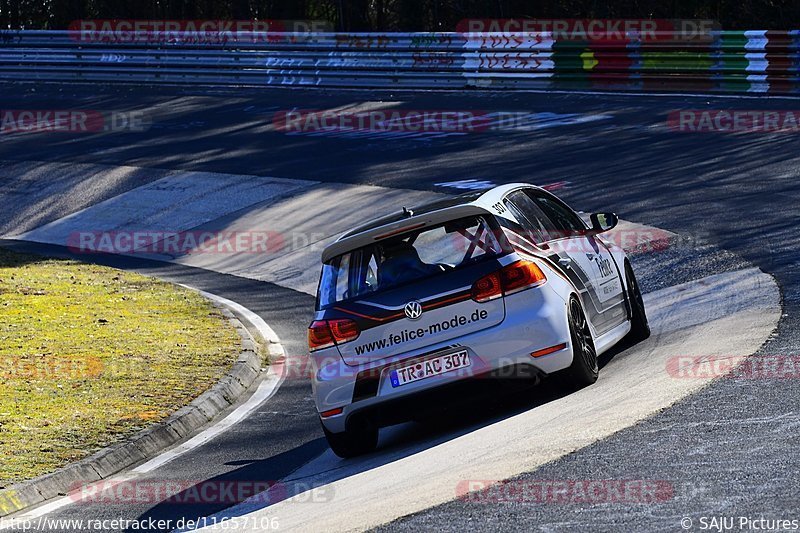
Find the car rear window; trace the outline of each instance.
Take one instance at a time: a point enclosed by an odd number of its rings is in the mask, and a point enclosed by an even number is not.
[[[503,251],[489,217],[473,216],[384,239],[374,244],[356,249],[334,258],[323,266],[318,298],[318,308],[324,308],[336,303],[413,282],[425,278],[461,268],[470,264],[500,255]]]

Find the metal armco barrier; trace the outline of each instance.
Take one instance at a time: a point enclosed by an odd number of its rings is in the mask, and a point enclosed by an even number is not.
[[[383,88],[460,89],[559,89],[738,92],[790,94],[800,92],[800,31],[718,31],[693,39],[643,39],[637,36],[599,41],[558,40],[546,33],[509,35],[505,34],[414,33],[235,34],[201,42],[92,41],[67,31],[0,31],[0,80],[67,82],[112,82],[154,84],[177,84]]]

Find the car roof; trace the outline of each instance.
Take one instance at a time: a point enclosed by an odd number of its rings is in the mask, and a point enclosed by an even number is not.
[[[513,190],[520,188],[539,188],[533,185],[524,183],[514,183],[480,191],[473,191],[441,199],[418,206],[409,208],[410,216],[400,208],[394,213],[370,221],[346,232],[324,250],[321,261],[326,262],[334,257],[374,242],[386,236],[403,233],[405,228],[415,229],[466,216],[493,213],[491,206],[497,202],[501,202],[504,196]]]

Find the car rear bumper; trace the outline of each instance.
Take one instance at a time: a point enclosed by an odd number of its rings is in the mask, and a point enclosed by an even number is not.
[[[409,395],[401,396],[363,405],[353,404],[344,417],[344,427],[369,425],[375,427],[383,427],[422,418],[444,411],[455,410],[480,401],[484,398],[490,398],[500,390],[508,393],[509,383],[513,379],[511,386],[527,387],[535,384],[543,377],[543,373],[533,365],[527,364],[507,367],[494,371],[425,389]],[[323,425],[329,426],[330,420],[323,420]]]

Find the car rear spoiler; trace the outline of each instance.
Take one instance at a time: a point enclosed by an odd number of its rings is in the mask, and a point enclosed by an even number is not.
[[[326,263],[335,257],[358,248],[371,244],[386,238],[425,227],[439,224],[460,218],[471,216],[492,214],[483,207],[473,204],[463,204],[449,207],[419,215],[412,215],[406,218],[353,235],[342,237],[324,249],[321,262]]]

